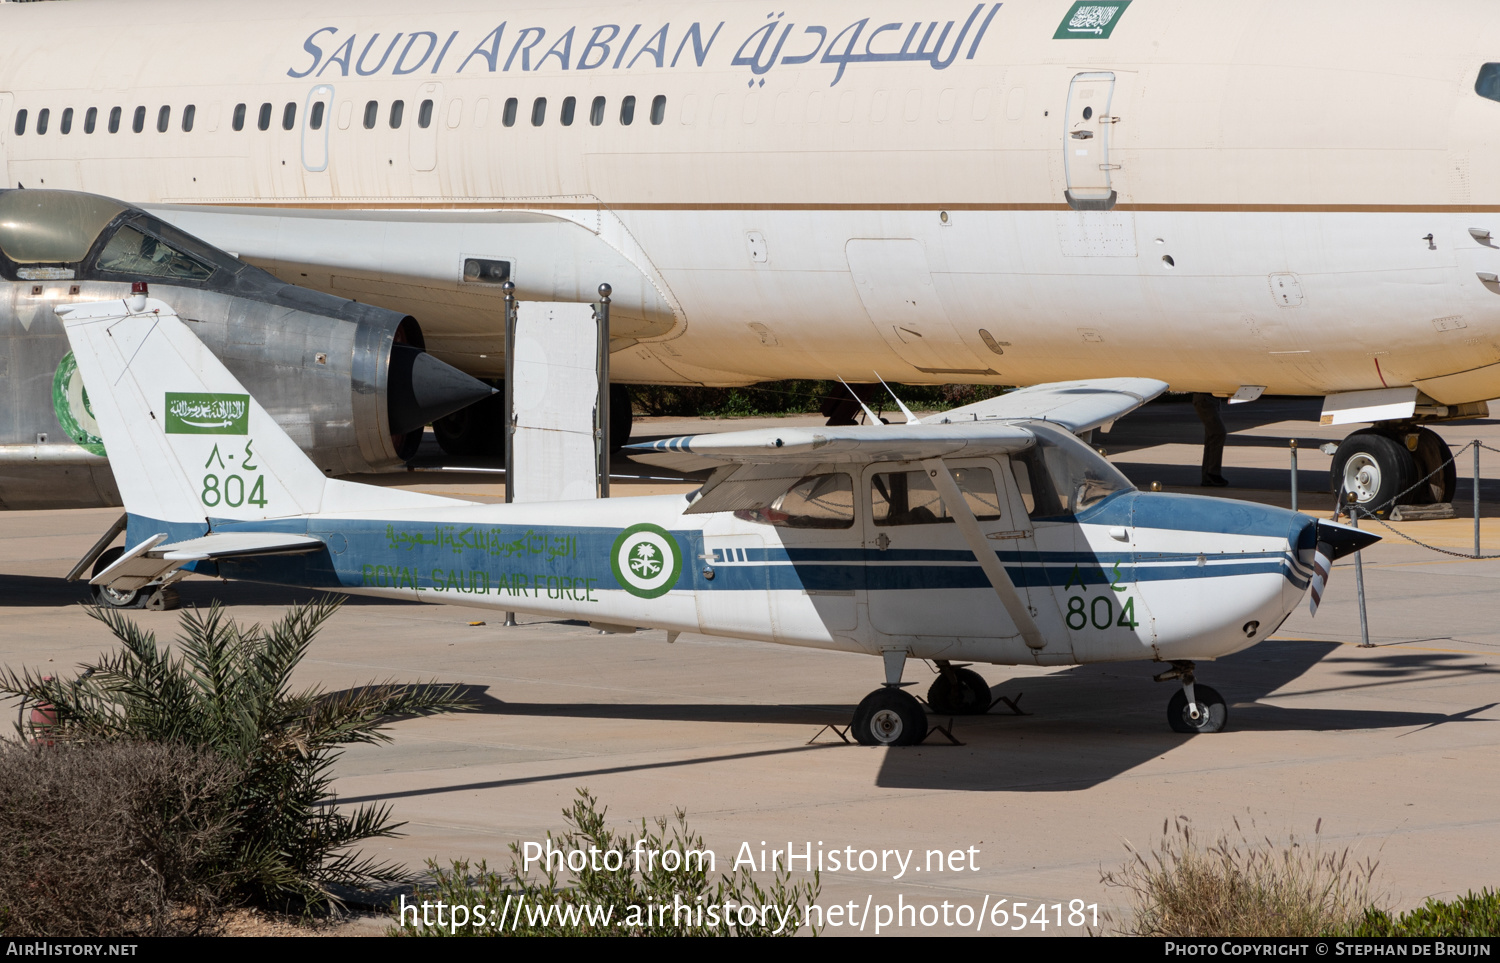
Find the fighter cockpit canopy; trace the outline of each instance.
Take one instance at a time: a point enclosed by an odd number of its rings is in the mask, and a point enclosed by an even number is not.
[[[138,209],[109,198],[76,192],[19,189],[0,191],[0,274],[11,280],[124,280],[145,277],[178,283],[205,282],[221,269],[234,275],[248,266]]]

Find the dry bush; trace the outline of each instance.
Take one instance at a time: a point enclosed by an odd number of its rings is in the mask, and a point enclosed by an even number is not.
[[[1263,836],[1252,839],[1236,819],[1237,842],[1223,834],[1204,846],[1184,816],[1164,822],[1161,841],[1147,854],[1126,845],[1133,858],[1121,870],[1102,873],[1101,882],[1127,890],[1133,904],[1131,918],[1120,930],[1129,935],[1161,937],[1302,937],[1349,932],[1362,918],[1372,902],[1371,881],[1377,865],[1369,859],[1355,863],[1348,848],[1327,853],[1316,843],[1319,821],[1311,847],[1292,837],[1283,845]]]
[[[15,936],[183,935],[216,931],[219,920],[219,897],[229,883],[221,868],[234,818],[225,802],[236,775],[231,766],[210,753],[181,746],[131,742],[35,746],[0,741],[0,934]]]

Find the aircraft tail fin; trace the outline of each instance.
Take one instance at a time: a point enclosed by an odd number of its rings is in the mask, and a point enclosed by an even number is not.
[[[136,294],[128,299],[58,308],[128,513],[161,522],[206,525],[212,520],[247,521],[318,513],[453,503],[447,499],[328,479],[169,305],[161,301]]]

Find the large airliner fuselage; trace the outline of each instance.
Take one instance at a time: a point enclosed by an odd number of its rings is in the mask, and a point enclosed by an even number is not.
[[[1490,6],[1264,2],[1208,6],[1172,0],[953,2],[920,8],[876,0],[773,9],[746,3],[650,3],[616,6],[348,3],[231,5],[75,0],[0,6],[0,117],[7,184],[101,192],[134,202],[295,282],[419,316],[432,352],[478,376],[502,373],[501,276],[508,271],[523,298],[589,300],[600,281],[615,288],[613,376],[635,382],[743,383],[790,376],[1013,384],[1125,374],[1162,378],[1177,390],[1324,394],[1412,385],[1445,406],[1500,396],[1500,198],[1491,170],[1500,162],[1500,104],[1482,95],[1485,62],[1500,51],[1500,24]]]

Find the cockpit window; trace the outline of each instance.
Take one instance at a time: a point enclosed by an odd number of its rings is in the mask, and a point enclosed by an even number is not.
[[[11,261],[21,264],[70,263],[83,260],[105,226],[128,208],[118,202],[94,195],[59,192],[14,190],[0,194],[0,248]]]
[[[162,241],[128,226],[123,226],[107,244],[97,260],[97,268],[102,271],[121,274],[158,277],[196,281],[206,280],[213,272],[212,268]]]
[[[1492,63],[1481,65],[1475,84],[1475,92],[1480,96],[1495,101],[1500,101],[1500,63]]]
[[[830,473],[807,476],[801,479],[787,492],[766,508],[735,511],[736,518],[781,527],[805,529],[848,529],[854,522],[853,491],[851,476],[843,473]]]
[[[1077,514],[1116,492],[1133,490],[1134,486],[1114,467],[1070,432],[1040,423],[1029,423],[1025,426],[1037,437],[1037,445],[1011,457],[1017,482],[1032,517],[1051,517]]]
[[[874,474],[871,483],[872,520],[875,526],[891,526],[942,523],[951,523],[953,519],[926,470]],[[1001,514],[993,473],[987,468],[952,468],[954,480],[971,512],[981,521],[998,519]]]

